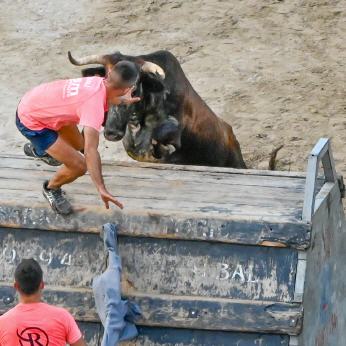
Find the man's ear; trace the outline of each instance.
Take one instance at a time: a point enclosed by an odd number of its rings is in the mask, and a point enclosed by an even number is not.
[[[43,281],[41,281],[39,288],[41,290],[43,290],[45,286]]]
[[[13,285],[16,290],[18,291],[19,290],[19,286],[17,282],[15,281]]]

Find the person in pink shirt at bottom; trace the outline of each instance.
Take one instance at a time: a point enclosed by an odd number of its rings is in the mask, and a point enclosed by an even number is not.
[[[0,317],[0,346],[34,345],[41,346],[65,346],[67,343],[72,346],[84,346],[86,345],[81,332],[71,314],[65,309],[52,306],[42,302],[42,291],[44,287],[42,270],[39,264],[33,259],[23,259],[17,267],[15,271],[15,281],[14,285],[19,294],[19,303],[13,308]]]
[[[39,158],[51,165],[63,164],[52,178],[43,184],[43,194],[50,204],[53,210],[60,214],[67,215],[73,212],[72,206],[62,193],[61,186],[72,182],[88,171],[107,209],[110,202],[122,209],[123,205],[106,188],[103,180],[100,156],[98,151],[99,137],[99,132],[105,120],[105,116],[109,105],[130,104],[140,101],[140,97],[132,97],[133,88],[139,78],[139,71],[135,64],[129,61],[120,61],[110,70],[106,79],[99,77],[88,77],[56,81],[39,85],[25,94],[19,103],[16,115],[16,125],[19,130],[30,142],[23,147],[26,155]],[[84,137],[79,131],[77,125],[84,127]]]

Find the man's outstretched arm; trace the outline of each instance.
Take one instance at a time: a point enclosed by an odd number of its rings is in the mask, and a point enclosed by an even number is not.
[[[113,195],[108,192],[105,186],[102,175],[102,168],[100,156],[98,151],[99,137],[99,132],[93,128],[89,127],[85,127],[84,130],[85,145],[84,146],[84,154],[88,171],[101,197],[107,209],[109,208],[109,202],[113,203],[122,209],[123,207],[122,203],[117,200]]]

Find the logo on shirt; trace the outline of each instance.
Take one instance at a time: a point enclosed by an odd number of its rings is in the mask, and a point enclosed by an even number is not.
[[[85,88],[89,88],[93,86],[93,78],[86,78],[84,86]]]
[[[19,342],[21,346],[48,346],[49,344],[49,339],[47,333],[41,329],[36,327],[30,327],[23,330],[19,333],[17,329],[17,335],[19,339]]]
[[[77,79],[69,79],[66,84],[64,90],[64,96],[67,98],[78,95],[79,91],[79,88],[81,83],[81,79],[79,78]]]

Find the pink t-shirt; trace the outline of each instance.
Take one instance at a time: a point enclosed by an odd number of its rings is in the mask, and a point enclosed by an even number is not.
[[[65,346],[67,343],[72,344],[78,341],[82,335],[73,317],[67,310],[49,305],[42,302],[41,303],[19,304],[0,317],[0,346],[16,346],[31,345],[54,346]]]
[[[104,118],[104,114],[107,109],[106,89],[102,77],[86,77],[82,78],[65,80],[59,80],[48,83],[42,84],[27,92],[21,100],[18,107],[18,115],[21,122],[28,128],[32,130],[41,130],[45,128],[51,129],[57,131],[62,127],[67,125],[74,124],[91,127],[99,131],[102,125]]]

